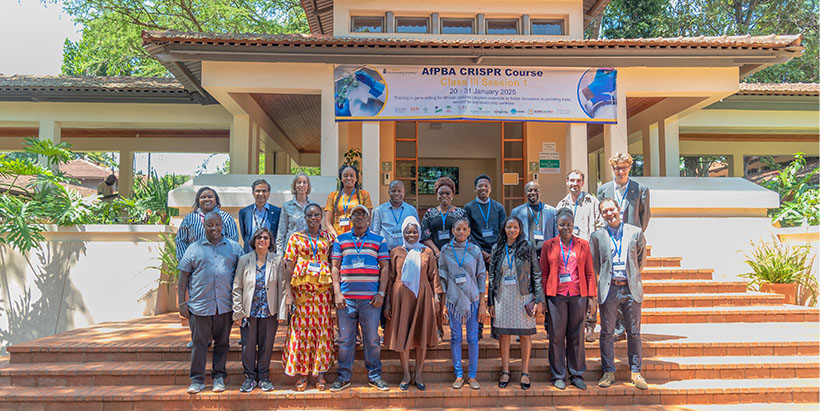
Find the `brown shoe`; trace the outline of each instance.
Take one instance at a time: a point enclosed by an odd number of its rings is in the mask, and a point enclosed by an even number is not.
[[[586,327],[585,334],[585,341],[588,342],[595,342],[594,325],[592,326],[587,325]]]
[[[648,385],[644,378],[638,373],[633,373],[635,372],[631,373],[631,380],[637,389],[644,390],[648,389]]]
[[[615,383],[615,373],[613,372],[604,372],[601,378],[598,383],[598,386],[604,388],[610,387],[611,385]]]

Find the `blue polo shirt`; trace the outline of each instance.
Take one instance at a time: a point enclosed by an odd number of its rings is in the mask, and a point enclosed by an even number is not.
[[[191,313],[198,316],[210,316],[232,312],[232,290],[236,267],[239,258],[242,254],[242,247],[236,242],[223,236],[221,241],[215,245],[210,243],[206,237],[192,244],[186,251],[177,268],[182,271],[190,273],[188,288],[189,296],[187,303]]]
[[[379,261],[384,260],[389,260],[389,252],[385,238],[371,232],[366,232],[361,238],[355,237],[354,233],[352,231],[339,235],[334,243],[330,258],[336,260],[341,260],[340,269],[340,288],[345,299],[369,299],[378,293],[379,289],[380,276]]]

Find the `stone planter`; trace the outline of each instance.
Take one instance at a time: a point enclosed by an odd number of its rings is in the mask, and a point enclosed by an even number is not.
[[[760,291],[763,292],[781,294],[785,296],[784,302],[787,304],[797,304],[797,293],[798,285],[795,283],[780,284],[776,283],[762,283],[760,286]]]

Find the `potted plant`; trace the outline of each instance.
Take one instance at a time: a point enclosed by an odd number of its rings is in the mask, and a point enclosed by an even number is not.
[[[164,304],[158,304],[158,306],[164,306],[168,311],[178,310],[177,297],[177,285],[179,277],[179,271],[177,268],[178,262],[176,256],[176,247],[174,234],[163,234],[159,236],[163,242],[161,254],[157,257],[159,265],[146,267],[146,268],[155,269],[160,272],[160,284],[164,286],[160,290],[158,298],[166,300]],[[181,325],[188,326],[188,320],[184,318],[180,317]]]
[[[748,273],[740,274],[741,277],[749,279],[749,288],[763,292],[777,293],[785,295],[787,304],[798,304],[798,295],[804,294],[810,306],[816,304],[818,292],[818,284],[816,279],[812,274],[812,248],[810,244],[792,245],[784,243],[773,237],[771,242],[763,242],[757,245],[751,253],[746,255],[746,262],[750,267],[752,271]]]

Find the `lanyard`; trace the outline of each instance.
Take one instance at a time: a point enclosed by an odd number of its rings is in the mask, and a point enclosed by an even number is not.
[[[318,235],[316,240],[313,240],[309,232],[305,233],[307,234],[309,240],[311,251],[311,252],[313,256],[312,260],[315,260],[317,256],[318,252]]]
[[[621,255],[622,247],[622,241],[623,233],[622,229],[623,225],[623,221],[620,225],[618,230],[620,233],[617,243],[614,236],[610,230],[610,238],[613,244],[613,246],[618,257],[618,261],[622,261]]]
[[[583,191],[579,196],[577,200],[575,202],[573,213],[574,218],[578,219],[577,218],[577,209],[579,202],[583,200],[584,196],[584,195]]]
[[[505,249],[506,257],[508,264],[509,267],[512,272],[513,269],[512,258],[509,252],[509,249],[507,244],[505,242]]]
[[[397,226],[401,226],[400,218],[401,218],[403,214],[403,210],[404,206],[402,205],[399,210],[399,213],[397,217],[394,209],[391,205],[390,208],[391,213],[393,216]]]
[[[464,253],[460,261],[458,257],[454,246],[453,240],[451,238],[450,243],[450,245],[457,263],[462,269],[466,258],[467,251],[466,253],[466,245],[465,248]]]
[[[261,220],[258,217],[257,210],[253,209],[253,221],[255,229],[256,230],[258,230],[263,227],[267,219],[267,213],[265,209],[263,209],[262,216]]]
[[[541,214],[543,208],[543,204],[539,202],[539,206],[537,215],[532,212],[532,208],[528,206],[527,207],[527,208],[535,223],[536,229],[536,230],[541,227],[539,222]]]
[[[564,247],[563,242],[559,240],[560,247],[565,270],[569,273],[568,266],[568,262],[571,255],[571,250],[573,241],[572,238],[571,238],[566,255],[564,253]]]
[[[354,187],[354,189],[348,197],[347,195],[347,199],[346,201],[343,205],[343,213],[346,217],[349,204],[352,198],[355,194],[356,193],[356,189]],[[344,192],[342,192],[342,196],[344,197],[345,196]]]
[[[357,244],[355,240],[354,242],[354,246],[357,255],[361,255],[361,251],[364,245],[364,240],[367,236],[367,232],[365,232],[363,236],[359,238],[354,235],[354,239],[357,240],[361,240],[361,243]]]
[[[449,211],[447,212],[445,212],[441,214],[442,224],[442,230],[446,230],[446,218],[449,213]],[[448,210],[449,210],[449,208],[448,206]]]
[[[477,202],[477,205],[485,222],[485,227],[489,227],[489,220],[491,209],[492,203],[488,201],[488,209],[486,215],[485,214],[482,207],[481,208],[481,203]]]
[[[623,194],[619,202],[619,207],[620,207],[622,214],[624,210],[624,201],[626,196],[628,192],[629,186],[631,182],[632,181],[628,181]],[[613,184],[613,191],[615,191],[615,185],[617,184]]]

